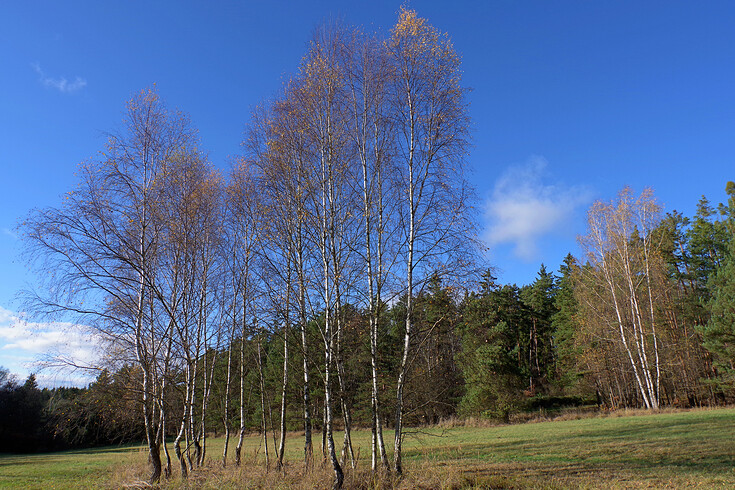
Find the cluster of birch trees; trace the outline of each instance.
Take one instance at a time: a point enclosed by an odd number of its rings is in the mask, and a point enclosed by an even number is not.
[[[370,348],[372,435],[372,468],[401,472],[405,382],[414,346],[413,299],[431,277],[460,278],[476,254],[471,190],[463,175],[469,125],[465,88],[461,84],[460,60],[448,38],[410,10],[404,9],[387,39],[338,25],[317,29],[296,75],[287,83],[281,96],[254,109],[246,134],[243,153],[226,176],[215,170],[200,147],[196,131],[184,114],[167,109],[154,89],[142,91],[127,104],[123,128],[110,135],[102,157],[80,165],[78,187],[64,196],[61,206],[35,210],[23,224],[30,261],[40,273],[43,286],[31,299],[38,312],[72,314],[104,339],[110,365],[134,365],[140,372],[139,394],[154,483],[172,472],[172,458],[165,436],[175,434],[172,448],[183,476],[201,464],[206,452],[207,414],[213,391],[224,394],[223,419],[228,442],[233,408],[239,406],[239,438],[233,456],[238,465],[246,423],[246,351],[254,346],[259,371],[262,423],[267,465],[269,461],[261,339],[277,334],[282,340],[283,355],[279,439],[272,456],[278,468],[283,464],[289,380],[300,377],[306,465],[312,464],[312,427],[322,427],[324,454],[334,470],[336,488],[342,485],[345,461],[355,465],[345,364],[350,355],[343,347],[346,311],[351,307],[365,312]],[[387,305],[400,300],[405,304],[402,347],[395,383],[393,461],[389,461],[383,438],[383,411],[378,394],[380,363],[378,328]],[[344,437],[341,460],[332,435],[336,413],[341,414]],[[298,351],[302,367],[292,372],[290,349]],[[318,404],[311,398],[318,383],[324,399]],[[307,325],[318,325],[318,341],[308,335]],[[226,374],[214,376],[226,356]],[[226,443],[222,460],[226,465],[229,447]]]
[[[646,408],[659,408],[661,378],[659,340],[654,303],[659,304],[659,295],[661,282],[656,276],[665,271],[653,232],[659,221],[660,211],[649,188],[636,198],[629,189],[625,189],[614,203],[596,202],[588,212],[588,233],[582,240],[588,260],[586,269],[587,292],[597,291],[584,304],[598,316],[598,324],[615,328],[617,343],[623,348],[636,385]],[[605,314],[604,309],[614,312],[614,322]]]
[[[567,343],[576,345],[575,369],[586,373],[600,397],[611,407],[638,406],[655,409],[665,405],[690,406],[722,402],[730,396],[730,389],[723,390],[721,375],[729,371],[733,357],[718,356],[718,350],[729,341],[726,335],[715,335],[716,325],[722,330],[723,313],[718,305],[718,295],[726,283],[720,284],[715,279],[730,261],[733,226],[733,186],[728,184],[729,203],[716,211],[703,196],[696,214],[691,220],[675,211],[665,215],[651,190],[647,189],[637,196],[627,187],[612,201],[597,201],[588,212],[588,233],[581,239],[586,261],[569,263],[567,288],[573,293],[574,304],[566,310],[568,327],[573,333]],[[730,321],[725,330],[732,332],[733,325]]]

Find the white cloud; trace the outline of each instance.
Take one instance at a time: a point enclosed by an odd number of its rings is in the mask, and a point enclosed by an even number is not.
[[[18,237],[18,235],[14,232],[8,228],[2,228],[2,233],[7,236],[13,239],[17,239]]]
[[[491,247],[507,243],[513,245],[515,255],[526,261],[532,261],[538,258],[538,241],[545,236],[562,231],[567,227],[576,209],[591,200],[591,192],[587,189],[579,187],[569,187],[562,184],[544,184],[547,164],[545,158],[534,156],[526,164],[508,169],[496,183],[493,191],[486,203],[485,212],[486,228],[485,239]]]
[[[26,321],[20,316],[0,306],[0,364],[22,378],[45,367],[43,373],[38,376],[38,381],[45,386],[63,384],[83,384],[89,381],[87,377],[70,367],[64,367],[63,364],[68,363],[80,366],[90,366],[99,356],[99,341],[83,326],[62,322],[35,323]]]
[[[38,62],[30,64],[39,77],[39,81],[45,86],[49,88],[53,88],[63,93],[72,93],[86,86],[87,84],[86,80],[77,76],[74,81],[71,82],[64,77],[52,78],[54,77],[47,76],[41,68]]]

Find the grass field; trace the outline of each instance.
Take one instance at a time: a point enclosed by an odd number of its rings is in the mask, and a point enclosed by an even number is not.
[[[714,488],[735,488],[735,444],[733,436],[735,409],[723,409],[632,415],[621,413],[601,417],[490,427],[470,427],[434,428],[408,434],[405,444],[405,478],[400,481],[387,479],[369,483],[369,431],[358,431],[353,438],[361,456],[357,470],[347,472],[346,485],[350,487],[395,486],[402,488]],[[146,474],[146,454],[141,448],[108,448],[29,456],[0,456],[0,488],[117,488],[144,478]],[[223,439],[209,439],[207,467],[195,472],[186,484],[176,477],[165,485],[172,488],[273,487],[301,487],[328,486],[328,469],[318,469],[304,476],[301,462],[302,440],[297,434],[290,434],[285,475],[263,471],[261,442],[257,436],[247,438],[244,454],[246,464],[240,469],[219,469]],[[386,433],[388,443],[392,434]]]

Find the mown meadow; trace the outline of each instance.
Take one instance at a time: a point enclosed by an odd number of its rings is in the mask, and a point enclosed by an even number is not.
[[[588,417],[497,426],[451,423],[410,432],[405,441],[406,474],[400,481],[385,476],[374,480],[369,471],[369,431],[357,431],[354,436],[360,455],[357,469],[346,471],[345,485],[349,488],[657,488],[731,488],[735,486],[735,446],[732,442],[732,428],[735,424],[735,408],[653,413],[620,411]],[[8,455],[0,457],[0,488],[134,488],[142,485],[148,471],[145,448],[127,446],[34,455]],[[301,462],[303,441],[298,433],[289,434],[285,469],[281,472],[265,470],[262,440],[256,433],[246,439],[243,467],[221,469],[222,438],[209,439],[205,466],[192,472],[188,481],[182,481],[175,472],[173,478],[162,483],[163,488],[328,488],[332,483],[330,469],[318,463],[311,472],[305,473]]]

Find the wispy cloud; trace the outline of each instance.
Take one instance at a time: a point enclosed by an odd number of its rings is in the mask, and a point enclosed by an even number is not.
[[[493,191],[486,203],[485,213],[486,227],[485,239],[491,247],[507,243],[513,245],[515,255],[525,261],[532,261],[538,258],[538,243],[544,236],[564,230],[578,207],[589,202],[592,196],[590,190],[582,187],[571,187],[561,184],[545,184],[544,179],[547,175],[547,161],[542,157],[534,156],[524,165],[512,167],[505,172],[496,183]]]
[[[25,321],[22,317],[0,306],[0,356],[5,368],[22,376],[37,371],[51,359],[63,359],[78,366],[91,365],[99,356],[99,342],[82,326],[61,322],[37,323]],[[43,376],[51,380],[75,380],[75,384],[83,384],[87,378],[74,373],[69,369],[54,369],[52,373],[47,371]]]
[[[46,75],[38,62],[30,64],[39,77],[39,81],[45,86],[49,88],[53,88],[63,93],[72,93],[81,89],[87,85],[86,80],[78,76],[72,81],[67,80],[65,77],[59,77],[55,78]]]
[[[16,239],[18,238],[18,236],[15,232],[8,228],[2,228],[2,234],[3,234],[11,238]]]

